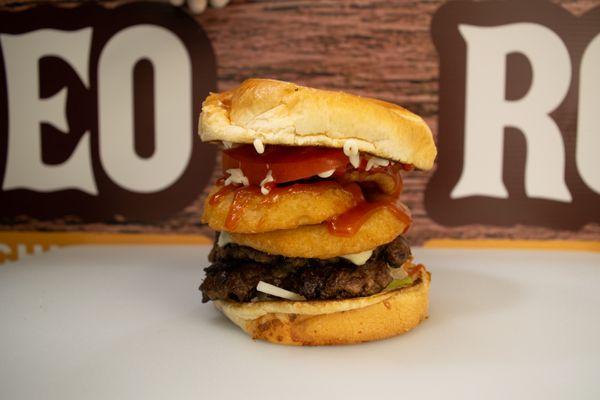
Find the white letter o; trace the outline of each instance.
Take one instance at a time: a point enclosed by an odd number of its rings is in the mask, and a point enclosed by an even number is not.
[[[156,192],[167,188],[175,182],[185,170],[191,156],[193,132],[192,127],[192,97],[191,62],[186,48],[177,36],[162,27],[150,25],[138,25],[124,29],[112,37],[106,44],[100,56],[98,71],[98,106],[99,150],[101,163],[108,176],[118,185],[132,191],[145,193]],[[133,95],[133,68],[140,59],[148,59],[154,67],[154,114],[155,130],[155,150],[153,155],[146,159],[139,157],[134,146]]]

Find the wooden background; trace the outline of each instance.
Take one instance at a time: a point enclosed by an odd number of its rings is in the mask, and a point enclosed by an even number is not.
[[[405,0],[303,1],[281,0],[256,1],[234,0],[224,9],[209,9],[196,17],[212,41],[217,58],[220,90],[229,89],[248,77],[270,77],[322,88],[343,90],[400,104],[423,116],[437,136],[438,86],[438,60],[430,35],[430,24],[433,14],[445,2],[434,0],[411,1]],[[427,217],[423,205],[423,192],[430,173],[414,172],[405,176],[404,202],[412,209],[415,221],[409,236],[415,245],[431,238],[507,238],[600,240],[600,225],[590,224],[576,232],[521,226],[506,228],[472,225],[449,229],[439,225]],[[35,221],[25,216],[0,225],[0,230],[79,230],[83,231],[209,233],[199,222],[202,198],[175,216],[155,224],[140,224],[133,221],[116,220],[103,224],[82,224],[75,216],[52,221]],[[577,16],[600,4],[599,0],[554,0]],[[14,9],[30,6],[34,1],[13,2],[0,0],[0,5]],[[56,2],[66,6],[73,6],[76,2]],[[109,6],[119,3],[105,2]]]

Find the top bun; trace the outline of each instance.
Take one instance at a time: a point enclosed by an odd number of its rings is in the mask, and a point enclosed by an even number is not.
[[[342,148],[346,140],[354,139],[359,150],[384,158],[412,165],[421,169],[431,169],[437,152],[430,130],[422,118],[399,106],[379,100],[338,92],[309,88],[286,82],[267,79],[248,79],[235,89],[221,93],[211,93],[203,103],[199,129],[202,141],[227,141],[237,143],[251,143],[258,138],[265,144],[307,146],[311,145]]]

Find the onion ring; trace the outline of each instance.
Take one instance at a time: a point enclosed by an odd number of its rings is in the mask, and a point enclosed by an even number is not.
[[[252,234],[231,233],[231,238],[234,243],[247,246],[271,254],[292,257],[315,258],[326,259],[371,250],[379,246],[390,242],[405,231],[407,227],[406,223],[396,217],[386,208],[382,208],[373,212],[357,232],[351,237],[332,235],[325,224],[302,226],[292,229]]]
[[[275,188],[267,195],[261,194],[260,189],[253,187],[242,188],[226,193],[216,201],[211,200],[214,196],[224,186],[215,186],[205,201],[202,222],[208,223],[213,230],[240,233],[259,233],[285,229],[292,229],[300,226],[318,224],[350,209],[356,204],[355,194],[338,183],[329,181],[325,182],[296,184],[291,186]]]

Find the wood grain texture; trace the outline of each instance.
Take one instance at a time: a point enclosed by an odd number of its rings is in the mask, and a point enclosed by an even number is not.
[[[248,77],[267,77],[292,81],[309,86],[347,91],[400,104],[423,116],[437,136],[438,86],[438,58],[429,34],[432,15],[445,2],[436,0],[410,1],[406,0],[300,1],[286,0],[234,1],[224,9],[209,9],[197,18],[210,37],[217,57],[220,90],[230,89]],[[577,232],[522,226],[506,228],[472,225],[454,228],[443,227],[427,217],[423,204],[423,191],[431,173],[416,172],[405,175],[404,200],[414,214],[414,224],[409,235],[414,244],[419,244],[430,238],[450,237],[455,238],[512,238],[600,240],[600,225],[589,224]],[[33,221],[27,217],[3,223],[0,229],[83,230],[88,231],[208,233],[208,229],[199,223],[202,201],[201,197],[180,213],[158,224],[140,224],[133,221],[115,221],[103,224],[82,224],[74,217],[51,221]],[[599,4],[598,0],[554,0],[578,16]],[[9,2],[0,0],[0,5],[12,8],[28,7],[33,1]],[[72,6],[74,2],[60,2]],[[118,3],[108,2],[110,6]]]

